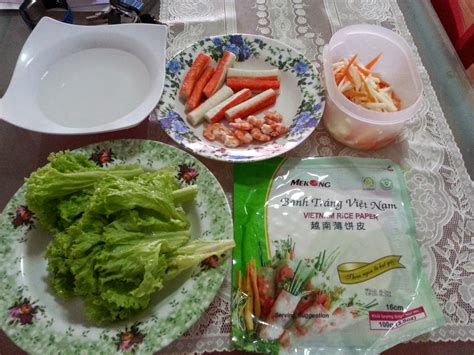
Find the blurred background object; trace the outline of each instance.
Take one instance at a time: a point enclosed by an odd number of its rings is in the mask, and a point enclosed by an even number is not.
[[[101,11],[106,9],[109,5],[109,0],[68,0],[69,5],[73,11]],[[0,10],[15,10],[20,8],[20,6],[23,2],[23,0],[0,0]]]
[[[474,81],[474,0],[432,0],[432,4],[446,31],[452,43],[471,79]]]

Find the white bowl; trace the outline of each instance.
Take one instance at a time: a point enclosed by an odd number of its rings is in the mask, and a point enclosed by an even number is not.
[[[33,131],[56,134],[85,134],[112,131],[135,126],[147,117],[157,104],[162,93],[164,80],[167,27],[153,24],[133,24],[94,26],[81,26],[65,24],[46,17],[38,24],[27,40],[19,56],[8,90],[0,101],[0,118],[14,125]]]

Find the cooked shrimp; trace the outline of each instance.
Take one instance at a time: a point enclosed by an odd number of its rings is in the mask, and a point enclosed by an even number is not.
[[[273,130],[272,126],[266,123],[264,124],[260,127],[261,132],[265,134],[269,135]]]
[[[241,141],[235,136],[233,135],[225,135],[224,141],[223,142],[224,146],[234,148],[240,146]]]
[[[279,113],[275,111],[268,111],[264,113],[264,117],[277,123],[278,123],[282,122],[283,118],[283,116]]]
[[[268,135],[263,133],[262,132],[259,128],[253,128],[250,133],[255,140],[262,142],[266,142],[270,140],[272,138]]]
[[[214,141],[216,139],[215,132],[219,127],[220,129],[220,124],[216,123],[215,124],[211,124],[207,125],[203,131],[203,135],[206,139],[210,141]]]
[[[247,131],[246,131],[235,129],[233,132],[236,138],[241,142],[245,144],[248,144],[252,142],[253,140],[253,138],[251,134]]]
[[[221,126],[214,131],[214,136],[215,134],[216,139],[222,143],[225,141],[227,136],[230,135],[231,135],[231,131],[227,128],[221,125]]]
[[[255,116],[251,115],[249,117],[248,115],[247,121],[255,127],[260,127],[265,123],[265,119],[263,118],[259,118]]]
[[[225,139],[225,136],[230,134],[230,130],[218,123],[208,125],[203,132],[203,136],[210,141],[218,140],[223,143]]]
[[[236,128],[236,129],[248,131],[255,127],[250,123],[250,122],[242,120],[243,119],[237,118],[234,122],[230,122],[229,124],[232,128]]]
[[[288,131],[288,127],[285,126],[277,123],[271,126],[272,130],[269,134],[273,137],[277,137],[287,133]]]

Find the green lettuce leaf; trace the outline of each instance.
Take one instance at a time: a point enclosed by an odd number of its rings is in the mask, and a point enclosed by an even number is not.
[[[138,165],[118,165],[107,168],[99,167],[84,155],[66,151],[53,153],[48,157],[49,163],[35,171],[27,180],[26,201],[30,210],[34,212],[44,227],[53,232],[58,232],[69,226],[83,211],[88,202],[93,186],[102,179],[109,175],[126,178],[130,178],[142,174],[144,170]]]
[[[31,175],[28,180],[27,195],[28,205],[46,227],[56,233],[47,250],[48,272],[50,284],[57,295],[66,298],[77,296],[83,299],[88,317],[100,323],[126,319],[147,307],[156,291],[166,286],[166,282],[174,278],[182,272],[199,265],[208,258],[215,255],[220,256],[235,245],[233,240],[218,241],[200,240],[192,241],[191,224],[182,205],[194,201],[198,191],[196,186],[181,187],[176,175],[176,168],[168,167],[149,172],[143,172],[140,167],[123,165],[109,168],[100,168],[83,156],[64,152],[51,155],[49,164]]]

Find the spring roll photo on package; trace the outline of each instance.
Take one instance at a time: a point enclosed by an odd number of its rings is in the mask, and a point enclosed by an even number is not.
[[[421,268],[421,259],[413,217],[403,176],[399,166],[389,160],[340,157],[333,158],[273,159],[256,163],[236,165],[234,169],[234,225],[236,246],[233,255],[232,322],[232,340],[237,349],[266,353],[321,354],[377,354],[395,345],[442,326],[445,320],[431,286]]]

